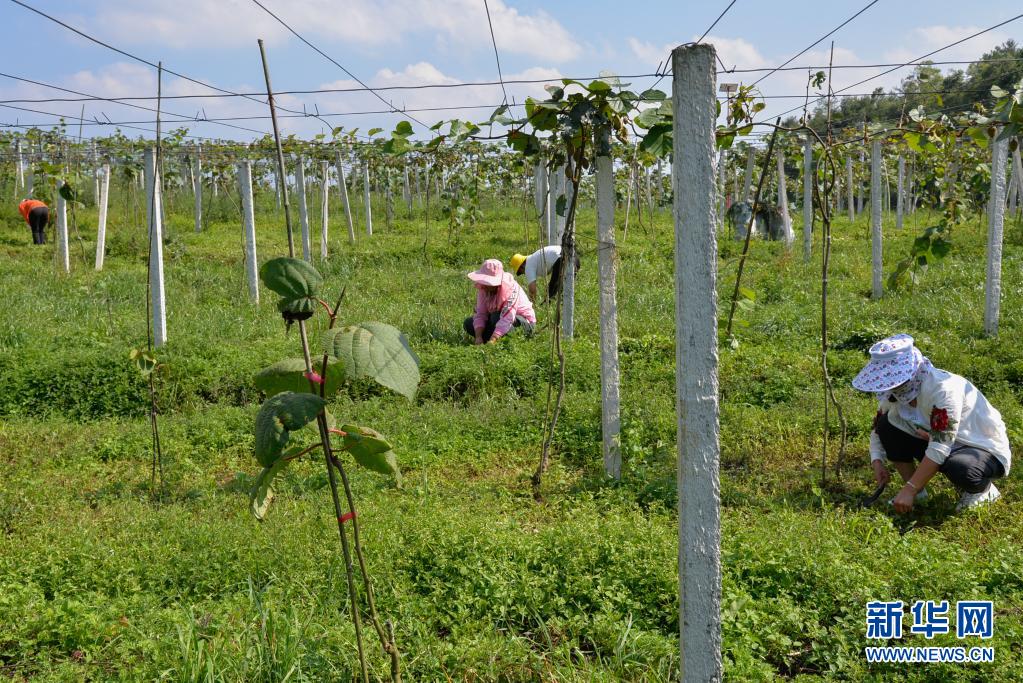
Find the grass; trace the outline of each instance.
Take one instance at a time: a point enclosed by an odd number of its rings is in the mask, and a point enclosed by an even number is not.
[[[157,354],[166,368],[158,383],[168,496],[160,503],[151,497],[147,391],[127,352],[145,344],[145,233],[134,196],[113,188],[107,267],[92,271],[94,211],[77,216],[83,243],[72,240],[72,276],[56,276],[51,250],[32,247],[29,231],[11,210],[0,225],[0,275],[6,303],[0,314],[0,673],[16,681],[146,680],[251,681],[349,680],[357,664],[343,572],[322,462],[299,462],[290,469],[267,521],[259,525],[248,513],[246,491],[257,466],[252,454],[252,420],[261,399],[250,379],[264,365],[297,354],[297,334],[286,335],[268,291],[259,307],[247,302],[235,199],[206,201],[211,220],[204,233],[193,233],[187,196],[170,199],[167,234],[168,345]],[[447,226],[397,209],[395,223],[349,246],[339,216],[332,216],[331,258],[319,266],[334,293],[347,285],[344,320],[380,319],[404,329],[422,360],[423,385],[414,403],[359,383],[341,394],[330,410],[341,419],[374,426],[395,441],[406,482],[400,491],[374,473],[352,474],[380,611],[395,622],[407,680],[667,681],[678,677],[672,227],[667,209],[643,230],[634,224],[621,246],[619,286],[625,467],[620,485],[601,478],[594,213],[588,203],[582,209],[576,339],[568,345],[568,388],[544,505],[533,502],[527,481],[538,458],[550,357],[549,331],[482,349],[469,346],[460,329],[473,301],[464,273],[487,257],[503,258],[532,247],[518,199],[484,206],[484,221],[449,240]],[[869,300],[870,247],[864,222],[836,224],[831,292],[832,371],[851,426],[848,460],[840,478],[820,485],[822,389],[819,371],[819,235],[811,265],[776,244],[754,243],[745,273],[758,301],[738,327],[739,347],[721,350],[723,646],[729,680],[1018,680],[1023,678],[1023,531],[1018,523],[1023,505],[1014,471],[1002,502],[984,511],[955,517],[953,489],[940,481],[921,510],[902,518],[883,507],[861,511],[857,501],[872,489],[865,451],[873,402],[848,386],[872,340],[897,331],[911,332],[935,364],[971,378],[1003,413],[1015,450],[1023,445],[1022,228],[1007,226],[1001,333],[996,340],[982,337],[985,224],[978,220],[957,230],[955,251],[912,291]],[[996,605],[994,665],[866,665],[865,602],[874,599],[993,599]],[[260,260],[285,253],[282,218],[266,195],[257,198]],[[725,315],[740,245],[720,239],[719,307]],[[929,218],[920,211],[901,233],[886,228],[886,273]],[[386,676],[386,661],[373,649],[374,676]],[[960,645],[954,636],[909,644]]]

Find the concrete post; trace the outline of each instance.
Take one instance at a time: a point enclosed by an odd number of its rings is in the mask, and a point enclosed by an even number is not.
[[[755,150],[751,145],[748,150],[746,166],[743,179],[742,202],[749,204],[751,198],[751,194],[753,173],[755,162]]]
[[[365,213],[366,233],[368,237],[373,235],[372,217],[370,177],[369,161],[367,157],[363,164],[363,181],[364,197]]]
[[[905,158],[901,153],[898,157],[897,177],[896,210],[896,229],[902,229],[903,225],[904,210],[905,178]]]
[[[882,226],[881,163],[881,141],[876,139],[872,142],[871,163],[871,188],[870,192],[871,212],[872,258],[872,298],[879,299],[883,294]]]
[[[100,192],[98,204],[97,240],[95,263],[95,270],[99,271],[103,269],[105,254],[105,242],[108,213],[110,180],[110,174],[111,172],[109,164],[103,164],[101,171],[100,188]]]
[[[847,212],[850,223],[855,220],[856,212],[854,193],[853,164],[852,156],[846,157],[847,193]]]
[[[246,160],[238,164],[239,192],[241,198],[244,240],[244,256],[246,276],[250,299],[255,304],[259,304],[259,287],[253,200],[252,181],[252,161]]]
[[[144,169],[146,196],[146,208],[150,247],[149,264],[153,346],[162,347],[167,341],[166,324],[166,305],[164,283],[162,212],[161,184],[157,174],[155,149],[150,147],[145,149],[144,162]]]
[[[722,680],[720,605],[721,587],[720,554],[719,451],[716,273],[717,256],[714,214],[713,160],[716,118],[715,85],[715,50],[707,44],[676,47],[673,53],[673,180],[675,219],[675,302],[678,429],[680,625],[682,682],[714,682]]]
[[[599,311],[601,368],[602,450],[605,474],[617,480],[621,478],[620,419],[620,380],[618,348],[616,285],[617,260],[614,223],[615,205],[614,171],[611,153],[611,137],[607,125],[598,129],[596,140],[596,185],[599,292]],[[574,263],[565,260],[565,267],[574,272]]]
[[[812,193],[814,172],[813,167],[813,138],[807,135],[804,141],[803,176],[803,241],[804,261],[810,261],[812,254],[813,201]]]
[[[341,198],[347,224],[349,243],[354,245],[355,241],[355,233],[352,215],[347,188],[345,174],[340,151],[335,151],[335,167],[337,175],[339,193]]]
[[[66,274],[70,272],[67,214],[66,200],[58,190],[56,201],[56,242],[58,262],[60,269]]]
[[[303,259],[308,262],[311,262],[311,240],[307,199],[305,177],[305,158],[299,155],[295,169],[295,179],[299,213],[303,254]]]
[[[784,235],[783,240],[787,248],[791,247],[795,237],[789,212],[786,180],[784,167],[785,165],[785,157],[784,153],[780,149],[776,157],[777,164],[778,186],[777,190],[778,202],[782,216],[784,227]]]
[[[1000,306],[1002,249],[1003,243],[1004,214],[1006,187],[1005,174],[1008,146],[1008,141],[1004,139],[992,141],[991,184],[988,212],[988,233],[985,299],[984,333],[995,337],[998,333]]]
[[[328,251],[329,195],[329,162],[324,160],[320,162],[321,194],[321,218],[320,251],[321,261],[327,260]]]
[[[194,229],[197,234],[202,231],[202,176],[201,153],[201,147],[197,144],[194,149],[194,156],[192,160],[192,167],[194,203]]]

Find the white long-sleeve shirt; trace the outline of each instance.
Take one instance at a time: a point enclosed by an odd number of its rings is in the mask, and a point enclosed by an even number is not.
[[[961,376],[934,368],[924,378],[916,399],[919,420],[908,420],[893,402],[883,400],[878,403],[880,412],[887,414],[890,424],[911,435],[915,435],[918,428],[931,433],[925,456],[941,465],[955,447],[972,446],[992,453],[999,460],[1008,476],[1011,464],[1011,453],[1005,425],[1000,414],[974,385]],[[875,430],[871,432],[870,451],[871,460],[887,460],[887,455]],[[936,429],[935,424],[940,425],[942,409],[947,417],[947,427],[943,430]]]

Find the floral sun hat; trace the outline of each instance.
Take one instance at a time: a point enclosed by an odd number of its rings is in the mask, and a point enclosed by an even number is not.
[[[504,273],[503,265],[500,260],[494,259],[486,259],[478,270],[467,274],[468,278],[475,283],[488,286],[497,286],[501,284]]]
[[[870,361],[852,381],[853,387],[860,391],[876,393],[885,392],[901,385],[913,378],[922,359],[921,355],[915,350],[913,337],[906,334],[898,334],[886,338],[874,344],[870,349]]]

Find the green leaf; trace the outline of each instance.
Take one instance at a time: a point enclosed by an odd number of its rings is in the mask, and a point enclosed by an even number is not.
[[[300,429],[316,418],[325,405],[325,401],[318,396],[308,393],[298,393],[285,391],[270,398],[263,404],[256,416],[255,431],[255,455],[260,464],[266,467],[272,466],[281,456],[289,441],[291,432]]]
[[[394,327],[380,322],[365,322],[338,329],[328,330],[324,337],[324,351],[342,361],[348,378],[368,377],[412,400],[415,396],[420,379],[418,359],[410,347],[406,336]]]
[[[77,194],[69,184],[65,183],[60,186],[59,192],[60,196],[64,198],[65,200],[73,202],[77,200]]]
[[[953,245],[951,241],[944,238],[937,238],[932,241],[931,247],[931,251],[936,258],[940,259],[945,257],[950,252]]]
[[[395,128],[394,133],[395,134],[402,137],[407,137],[413,135],[413,129],[411,125],[408,121],[403,120],[398,123]]]
[[[305,376],[306,369],[304,358],[292,358],[283,360],[265,368],[255,375],[253,383],[269,397],[287,391],[298,393],[311,393],[309,380]],[[325,395],[332,396],[339,390],[344,380],[342,363],[335,358],[328,358],[325,391]],[[322,374],[322,358],[314,360],[313,364],[315,373]]]
[[[346,433],[343,439],[343,446],[353,457],[362,466],[378,473],[392,475],[400,488],[402,477],[395,454],[390,443],[379,433],[369,428],[352,425],[343,425],[340,429]]]
[[[666,94],[659,90],[653,89],[649,89],[640,94],[641,99],[649,101],[660,101],[665,100]]]
[[[568,202],[566,194],[559,194],[556,199],[556,203],[555,208],[556,214],[560,217],[567,217],[568,206]]]
[[[250,510],[257,520],[263,521],[268,510],[275,497],[275,492],[272,486],[273,479],[283,471],[290,461],[282,457],[271,466],[264,468],[257,477],[249,492]]]
[[[383,131],[383,128],[377,127],[376,128],[372,128],[367,131],[368,136],[374,136],[379,133]]]
[[[601,92],[606,92],[611,90],[612,86],[604,80],[593,80],[586,86],[587,90],[594,93]]]
[[[152,352],[146,349],[138,348],[130,350],[129,359],[133,361],[138,369],[143,375],[147,376],[155,370],[158,364],[156,359]]]
[[[992,85],[990,90],[992,97],[998,99],[1002,98],[1007,97],[1009,93],[999,86],[997,85]]]
[[[667,156],[672,150],[672,124],[658,124],[650,129],[641,141],[640,146],[641,149],[649,152],[657,157]]]
[[[260,278],[265,286],[286,300],[290,301],[307,297],[316,297],[322,284],[322,277],[314,267],[305,261],[293,258],[281,257],[265,262],[260,269]]]
[[[756,295],[754,291],[748,287],[740,286],[738,291],[741,296],[751,301],[756,301]]]

